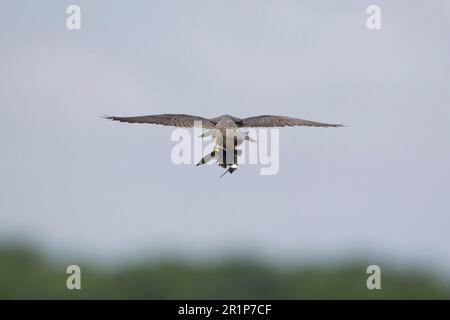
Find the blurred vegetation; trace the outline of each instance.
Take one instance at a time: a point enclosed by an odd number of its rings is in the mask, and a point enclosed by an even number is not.
[[[300,267],[276,267],[245,259],[230,259],[215,263],[191,263],[176,261],[137,263],[113,269],[77,263],[73,261],[56,261],[37,254],[35,250],[12,246],[0,248],[0,299],[174,299],[311,299],[315,298],[334,299],[450,299],[450,287],[448,282],[422,272],[385,270],[382,266],[382,290],[367,290],[366,285],[367,275],[365,271],[368,264],[356,263],[325,268],[320,266]],[[67,290],[66,285],[66,267],[70,264],[78,264],[82,270],[82,290]]]

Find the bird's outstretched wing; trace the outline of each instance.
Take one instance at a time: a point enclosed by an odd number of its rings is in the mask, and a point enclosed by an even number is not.
[[[265,115],[260,115],[262,116],[257,116],[245,118],[237,122],[239,127],[274,127],[297,126],[301,126],[324,127],[342,127],[342,124],[332,124],[317,122],[290,117],[285,116]]]
[[[184,127],[193,127],[195,121],[201,121],[202,127],[210,129],[215,127],[215,123],[208,119],[196,116],[189,115],[185,114],[162,114],[158,115],[139,116],[129,117],[104,116],[104,118],[116,121],[131,123],[142,123],[155,124],[167,126]]]

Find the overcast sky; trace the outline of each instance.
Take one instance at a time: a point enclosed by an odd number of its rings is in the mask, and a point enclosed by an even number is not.
[[[115,258],[132,253],[158,253],[170,251],[208,256],[226,254],[237,250],[246,254],[268,256],[273,260],[325,256],[356,252],[402,260],[415,259],[431,261],[437,266],[450,266],[450,144],[450,6],[447,1],[122,1],[21,1],[2,2],[0,14],[0,235],[25,237],[47,248]],[[349,127],[334,129],[300,127],[280,129],[280,171],[274,176],[260,176],[258,164],[242,166],[235,174],[218,179],[223,170],[216,166],[174,165],[171,160],[171,127],[114,123],[101,119],[99,115],[139,115],[160,113],[186,113],[209,117],[227,113],[240,117],[262,114],[281,114],[325,122],[344,123]],[[82,12],[82,30],[72,32],[66,28],[67,5],[78,4]],[[382,30],[369,31],[366,26],[366,9],[371,3],[381,6]]]

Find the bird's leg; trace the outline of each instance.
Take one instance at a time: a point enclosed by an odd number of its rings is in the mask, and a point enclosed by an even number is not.
[[[202,137],[212,135],[214,140],[213,149],[211,153],[203,157],[197,164],[197,166],[205,164],[213,160],[218,158],[220,153],[222,149],[222,145],[221,147],[220,144],[218,137],[213,133],[213,130],[208,130],[208,131],[201,135],[200,137]]]
[[[214,145],[213,150],[217,152],[220,150],[219,142],[218,141],[217,137],[214,137]]]
[[[236,135],[234,138],[233,156],[233,164],[237,164],[238,160],[238,152],[237,147],[238,143]]]
[[[235,135],[233,138],[233,145],[234,147],[230,149],[227,148],[226,143],[224,143],[224,147],[221,151],[221,157],[219,165],[224,168],[228,168],[222,176],[226,173],[229,172],[231,175],[238,167],[238,156],[242,154],[242,150],[238,150],[237,147],[238,143],[238,139]],[[228,159],[228,157],[231,157],[231,159]],[[227,160],[231,160],[231,164],[229,161]]]

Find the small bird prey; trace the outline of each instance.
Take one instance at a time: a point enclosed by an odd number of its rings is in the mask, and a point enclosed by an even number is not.
[[[230,115],[224,115],[211,119],[185,114],[162,114],[156,115],[126,117],[106,116],[104,118],[116,121],[131,123],[144,123],[168,126],[192,128],[194,124],[201,123],[202,128],[208,129],[201,137],[211,136],[214,140],[214,147],[212,152],[203,157],[197,165],[205,164],[215,159],[222,168],[228,169],[223,173],[232,173],[238,168],[237,161],[237,157],[241,154],[241,150],[237,150],[237,146],[246,140],[251,142],[255,142],[242,128],[261,128],[295,126],[324,127],[342,127],[342,124],[331,124],[312,121],[296,118],[284,116],[268,115],[263,115],[245,118],[241,119]]]

